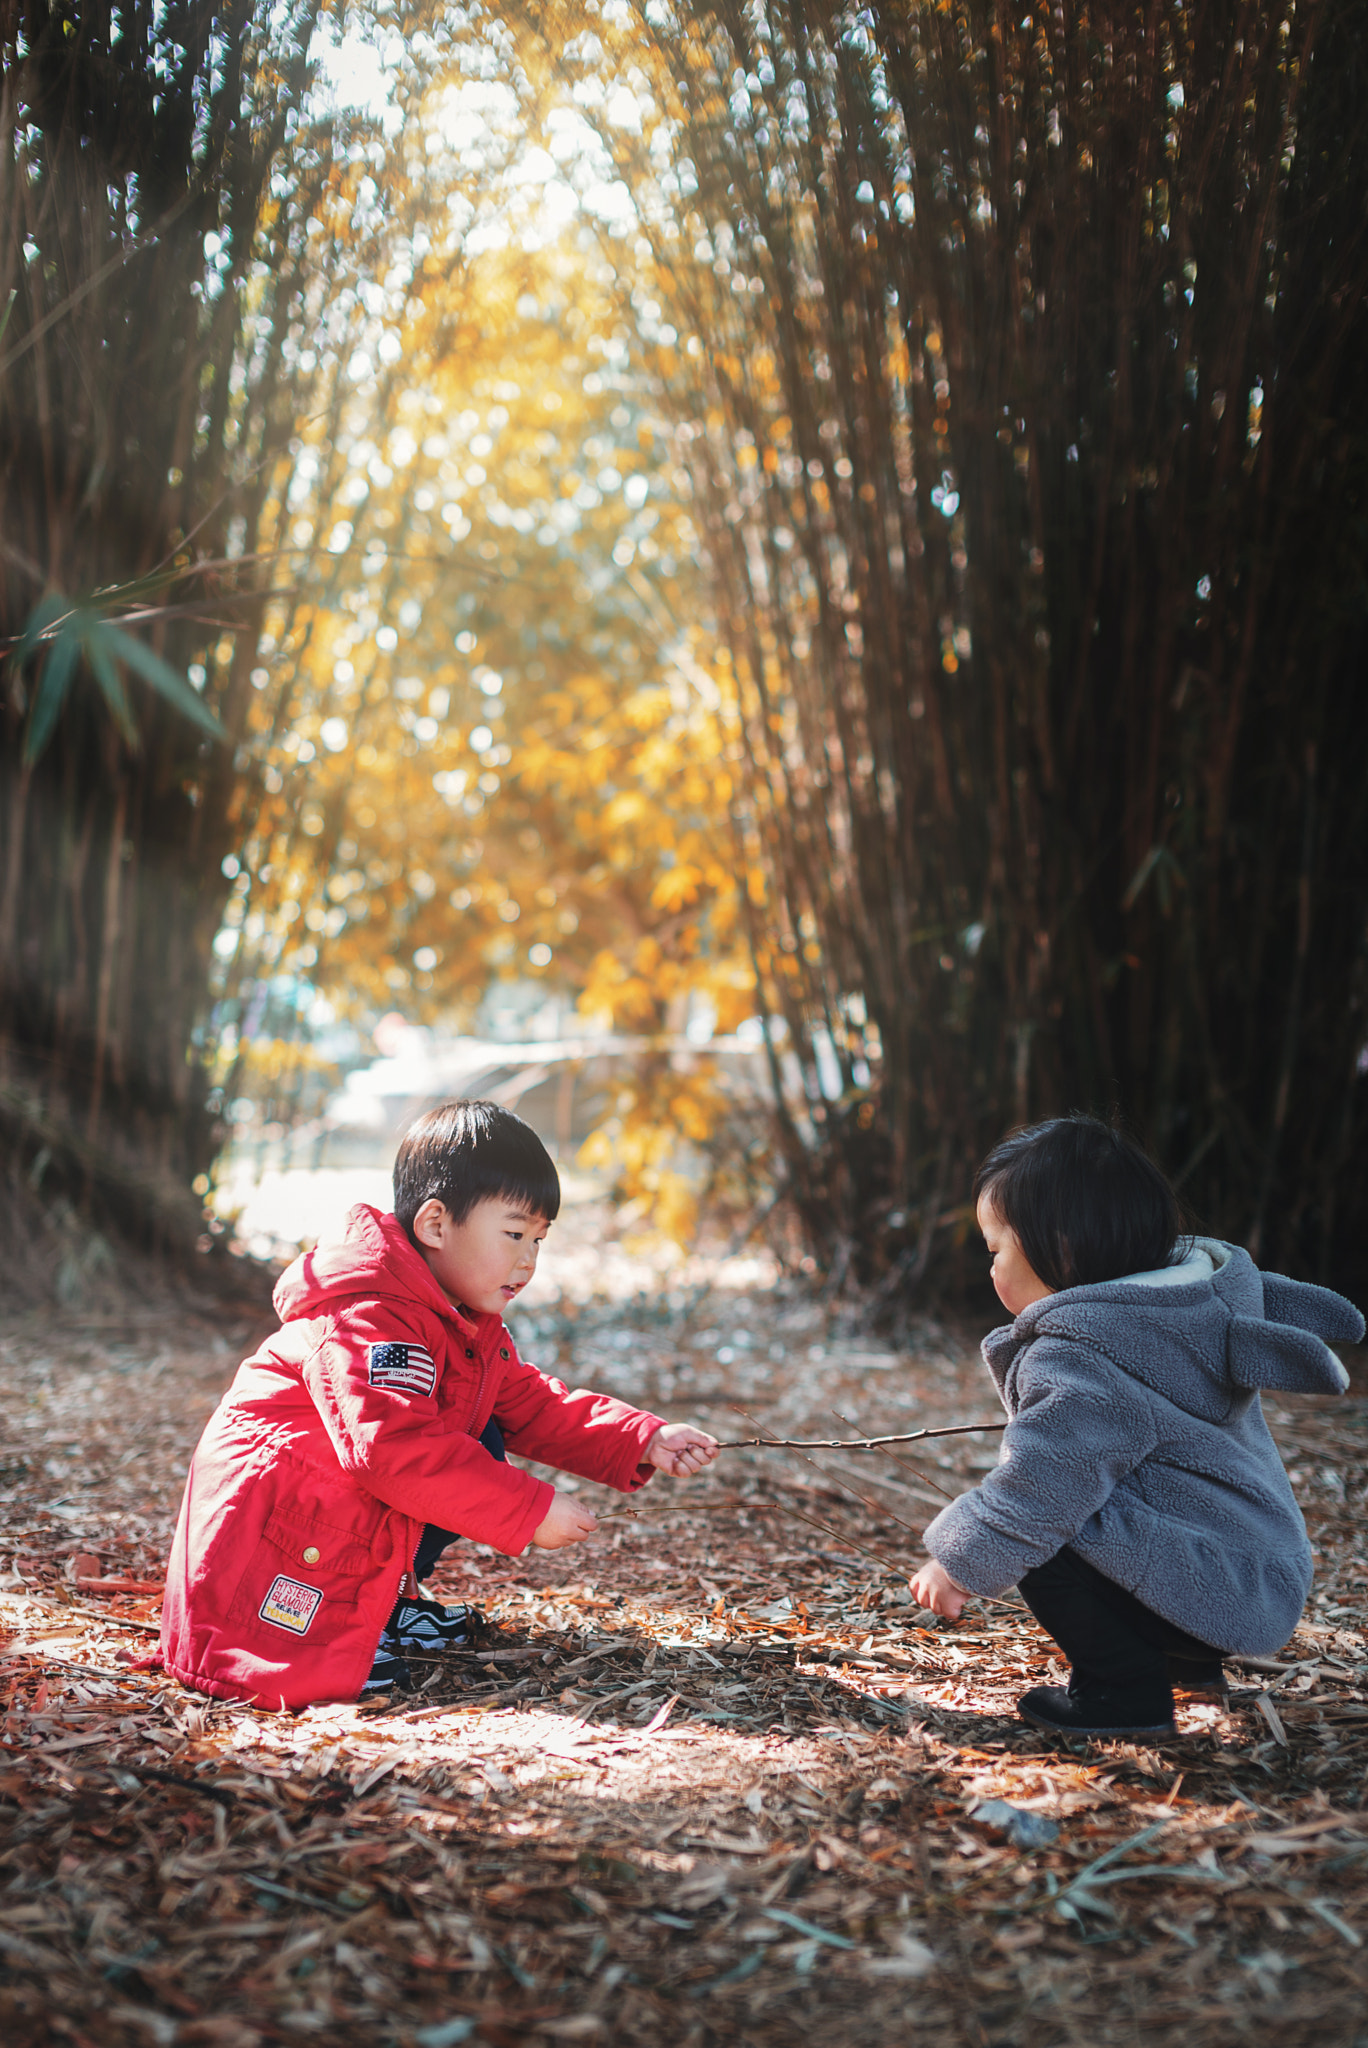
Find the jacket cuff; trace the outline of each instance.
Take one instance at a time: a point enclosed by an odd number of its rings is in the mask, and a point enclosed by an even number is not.
[[[644,1453],[658,1431],[665,1426],[665,1418],[642,1411],[634,1419],[626,1435],[623,1466],[611,1482],[617,1489],[629,1493],[637,1491],[652,1478],[657,1468],[645,1460]]]
[[[533,1534],[549,1511],[556,1489],[547,1481],[533,1480],[536,1492],[529,1496],[525,1509],[515,1522],[508,1536],[490,1545],[508,1556],[518,1556],[527,1548]]]
[[[1012,1577],[1005,1578],[985,1568],[984,1560],[976,1558],[974,1538],[977,1532],[971,1517],[958,1511],[960,1504],[956,1502],[940,1512],[924,1530],[923,1541],[928,1552],[961,1589],[978,1597],[993,1598],[1008,1590],[1017,1581]]]

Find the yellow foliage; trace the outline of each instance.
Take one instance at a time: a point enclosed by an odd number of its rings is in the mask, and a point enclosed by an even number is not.
[[[649,815],[649,809],[644,792],[634,789],[620,794],[613,798],[605,808],[603,820],[604,826],[610,830],[627,828],[638,824]]]
[[[655,907],[667,911],[677,910],[697,900],[703,878],[701,871],[687,862],[680,862],[664,872],[655,883],[650,900]]]
[[[634,1034],[678,1032],[692,1002],[710,1004],[728,1033],[758,1006],[738,891],[761,903],[757,867],[734,861],[728,752],[738,739],[737,675],[709,615],[682,452],[649,380],[662,369],[636,329],[624,282],[585,261],[575,228],[561,242],[488,236],[463,247],[457,221],[523,205],[516,187],[498,185],[508,138],[492,134],[479,161],[453,148],[444,93],[463,91],[455,57],[451,74],[407,106],[404,128],[336,172],[314,203],[329,325],[290,396],[299,423],[261,479],[270,513],[262,545],[280,550],[281,577],[252,658],[251,775],[244,777],[229,920],[238,941],[223,969],[221,1070],[270,1087],[309,1058],[301,1043],[272,1039],[232,1051],[231,1033],[269,978],[305,979],[346,1016],[389,1011],[468,1026],[491,979],[535,981],[590,1018]],[[715,1129],[723,1100],[701,1071],[646,1084],[594,1156],[661,1227],[687,1237],[703,1169],[689,1155]],[[383,209],[358,203],[365,178],[387,195]]]
[[[679,1244],[688,1245],[697,1230],[698,1200],[696,1193],[683,1176],[665,1171],[659,1176],[649,1211],[650,1219],[661,1234]]]
[[[577,1156],[577,1163],[590,1171],[611,1171],[617,1162],[612,1137],[607,1129],[601,1128],[591,1133],[582,1143]]]
[[[683,1134],[695,1143],[702,1144],[710,1137],[713,1126],[713,1118],[710,1112],[711,1104],[706,1105],[693,1094],[682,1091],[671,1098],[671,1110]]]
[[[700,1196],[708,1181],[701,1147],[706,1145],[729,1108],[710,1060],[692,1058],[684,1071],[669,1062],[653,1062],[620,1097],[613,1119],[583,1143],[578,1156],[582,1166],[613,1173],[615,1194],[633,1216],[680,1244],[688,1244],[696,1227]]]

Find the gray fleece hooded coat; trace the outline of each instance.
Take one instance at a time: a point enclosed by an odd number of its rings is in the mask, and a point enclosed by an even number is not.
[[[1283,1646],[1300,1617],[1313,1573],[1303,1520],[1261,1410],[1259,1388],[1323,1394],[1344,1392],[1349,1378],[1326,1341],[1359,1342],[1365,1320],[1346,1299],[1328,1290],[1258,1271],[1245,1250],[1211,1239],[1181,1240],[1178,1262],[1164,1269],[1047,1295],[985,1339],[981,1349],[1009,1418],[997,1467],[982,1484],[941,1511],[924,1532],[927,1549],[959,1584],[975,1594],[995,1596],[1069,1544],[1094,1567],[1178,1627],[1228,1654],[1265,1655]]]

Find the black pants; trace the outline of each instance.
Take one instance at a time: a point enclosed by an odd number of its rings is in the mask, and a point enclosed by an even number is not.
[[[458,1535],[430,1523],[425,1527],[416,1549],[413,1570],[415,1579],[423,1581],[445,1550],[459,1539]],[[504,1438],[497,1422],[491,1419],[478,1440],[497,1461],[506,1462],[506,1452]]]
[[[1135,1701],[1137,1719],[1164,1717],[1171,1709],[1170,1661],[1206,1668],[1219,1665],[1222,1653],[1162,1618],[1066,1546],[1053,1558],[1022,1577],[1018,1590],[1035,1618],[1060,1647],[1072,1667],[1070,1692],[1095,1696],[1103,1694]]]

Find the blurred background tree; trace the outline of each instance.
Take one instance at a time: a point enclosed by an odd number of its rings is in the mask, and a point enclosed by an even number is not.
[[[783,1018],[808,1076],[806,1115],[776,1106],[783,1171],[821,1264],[903,1289],[923,1273],[940,1229],[962,1229],[973,1162],[1006,1126],[1072,1107],[1120,1111],[1157,1152],[1201,1221],[1276,1265],[1363,1285],[1364,985],[1368,696],[1365,692],[1365,108],[1362,5],[1027,9],[971,0],[928,6],[693,6],[529,9],[541,75],[592,109],[601,77],[627,83],[645,111],[639,133],[597,117],[654,251],[654,297],[700,349],[701,378],[672,385],[703,531],[721,654],[736,682],[735,824],[766,876],[751,946],[765,1014]]]
[[[975,1160],[1007,1124],[1075,1105],[1122,1112],[1177,1177],[1200,1222],[1293,1269],[1356,1287],[1366,1199],[1351,1169],[1364,1118],[1365,526],[1363,0],[1288,9],[1025,12],[995,5],[672,7],[659,0],[405,10],[381,0],[327,18],[187,11],[160,27],[3,8],[10,216],[0,281],[6,667],[3,1099],[21,1169],[191,1225],[182,1190],[213,1156],[223,1104],[251,1085],[282,1115],[308,1107],[307,1007],[469,1024],[500,977],[653,1039],[705,1015],[720,1034],[748,1021],[770,1066],[771,1179],[812,1266],[903,1300],[971,1238],[966,1196]],[[672,1143],[725,1143],[726,1097],[662,1054],[646,1064],[610,1155],[629,1194],[655,1185]]]
[[[234,751],[249,687],[232,651],[253,604],[254,483],[264,450],[294,423],[276,401],[284,361],[279,346],[249,367],[239,357],[242,308],[249,297],[297,297],[304,228],[270,183],[287,134],[299,144],[317,6],[310,0],[257,17],[250,7],[80,8],[42,1],[0,6],[0,190],[0,633],[7,645],[0,768],[0,1101],[16,1215],[40,1187],[165,1240],[185,1241],[199,1225],[189,1179],[211,1156],[216,1134],[188,1047],[203,1006],[206,962],[225,886],[219,872],[239,783]],[[303,146],[299,162],[320,178],[324,156]]]
[[[3,13],[10,213],[5,252],[0,431],[8,436],[0,645],[7,645],[0,934],[0,1105],[7,1131],[14,1230],[38,1188],[64,1213],[182,1247],[200,1231],[198,1202],[235,1092],[255,1090],[271,1117],[309,1114],[335,1076],[308,1041],[316,1012],[369,1020],[388,1008],[468,1024],[491,977],[540,978],[651,1031],[688,1004],[687,979],[650,934],[662,923],[728,1023],[751,1008],[727,941],[735,875],[713,845],[718,694],[687,659],[695,605],[680,590],[697,538],[675,496],[652,379],[629,370],[613,273],[579,232],[509,235],[523,135],[497,20],[439,8],[378,6],[280,15],[205,6],[166,17],[12,8]]]

